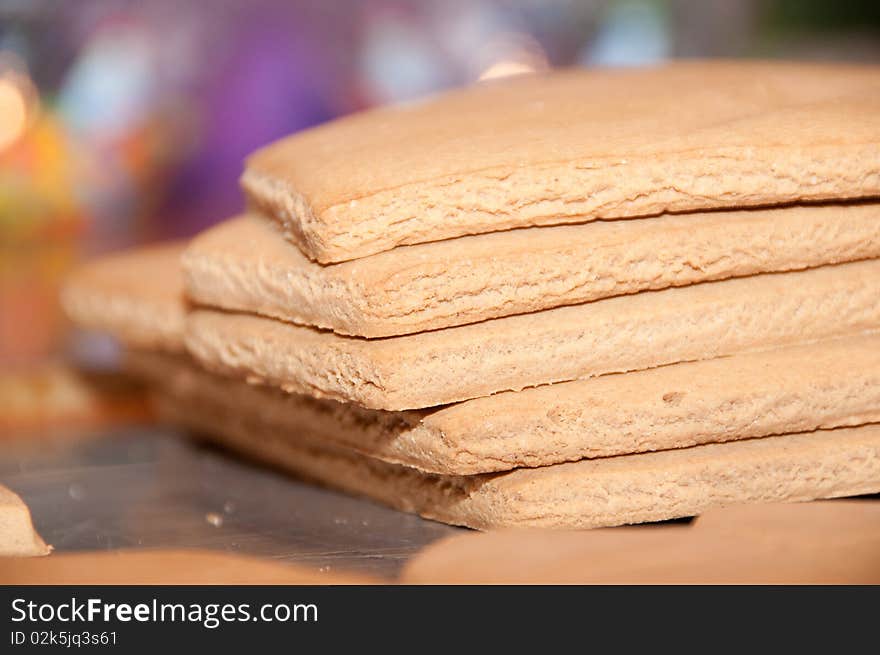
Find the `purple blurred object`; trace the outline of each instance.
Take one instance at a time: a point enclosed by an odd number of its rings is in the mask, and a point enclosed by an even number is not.
[[[291,20],[290,12],[247,14],[245,25],[238,25],[234,33],[234,41],[228,43],[201,100],[197,154],[175,176],[167,200],[168,206],[175,208],[173,214],[174,225],[167,226],[174,234],[185,235],[230,216],[241,208],[243,204],[237,181],[246,155],[258,147],[280,137],[332,118],[338,110],[339,100],[330,97],[339,87],[340,71],[328,70],[328,63],[334,59],[321,50],[328,44],[315,43],[306,24]]]

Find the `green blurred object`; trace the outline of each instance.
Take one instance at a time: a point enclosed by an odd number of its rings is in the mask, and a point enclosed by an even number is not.
[[[811,31],[816,32],[846,30],[863,30],[880,31],[880,3],[876,0],[848,0],[844,2],[831,2],[827,0],[776,0],[771,2],[759,2],[764,10],[763,22],[768,28],[781,32]]]

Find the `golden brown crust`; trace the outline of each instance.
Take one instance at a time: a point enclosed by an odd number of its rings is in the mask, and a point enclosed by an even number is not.
[[[52,548],[46,544],[34,528],[28,507],[20,497],[9,489],[0,484],[0,557],[28,557],[48,555]]]
[[[172,242],[108,255],[87,263],[67,280],[62,291],[62,304],[69,318],[79,326],[109,332],[128,345],[177,352],[183,350],[182,336],[185,311],[180,256],[185,246],[185,242]]]
[[[259,417],[220,411],[220,407],[165,395],[161,401],[167,418],[247,455],[316,482],[370,498],[423,517],[484,530],[506,527],[583,528],[606,527],[692,516],[716,508],[739,503],[797,501],[880,492],[880,426],[874,425],[697,446],[683,449],[606,458],[474,476],[445,476],[422,473],[412,468],[387,463],[265,424]]]
[[[354,402],[375,409],[397,410],[430,407],[532,386],[772,348],[862,333],[880,328],[880,296],[876,293],[880,259],[788,273],[769,274],[636,294],[428,332],[375,340],[346,337],[256,316],[201,309],[188,315],[186,341],[189,352],[208,369],[246,377],[296,392]]]
[[[133,352],[130,361],[139,375],[171,394],[245,418],[255,416],[282,435],[300,435],[321,443],[353,449],[365,455],[442,475],[466,475],[556,464],[569,461],[683,447],[808,430],[880,422],[880,336],[854,338],[665,367],[498,394],[429,411],[389,412],[365,409],[349,403],[317,399],[207,373],[185,357]]]
[[[600,221],[583,225],[532,228],[465,237],[406,247],[327,267],[311,261],[296,248],[285,241],[270,222],[251,216],[235,217],[195,237],[183,256],[187,293],[197,303],[236,311],[253,312],[347,335],[385,337],[447,327],[637,292],[766,272],[791,270],[880,256],[880,205],[864,203],[739,211],[722,211],[621,221]]]
[[[880,584],[880,501],[838,501],[826,502],[747,505],[707,511],[689,525],[639,527],[588,531],[505,530],[484,534],[462,533],[431,545],[407,563],[401,581],[411,584],[832,584]]]
[[[729,61],[725,62],[687,62],[640,70],[575,70],[483,83],[402,107],[390,107],[359,114],[302,132],[263,148],[248,159],[242,183],[253,206],[279,220],[290,238],[314,259],[326,263],[361,257],[402,245],[511,228],[714,208],[764,205],[798,201],[865,197],[880,194],[880,68],[855,66]]]
[[[381,581],[364,575],[325,571],[237,554],[195,549],[183,550],[172,549],[130,550],[123,549],[92,552],[64,553],[39,562],[16,560],[0,560],[0,583],[18,585],[245,585],[253,584],[274,585],[327,585],[374,584]]]

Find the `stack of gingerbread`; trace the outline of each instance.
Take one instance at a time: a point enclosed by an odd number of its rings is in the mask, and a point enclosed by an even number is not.
[[[809,499],[880,492],[880,403],[880,204],[869,199],[880,194],[880,71],[870,68],[781,64],[687,63],[649,70],[564,72],[488,82],[405,107],[382,109],[342,119],[271,144],[248,158],[242,180],[249,212],[220,223],[188,243],[122,255],[94,264],[70,281],[64,300],[74,321],[111,331],[130,347],[131,368],[155,383],[169,420],[302,476],[439,520],[480,528],[507,526],[595,527],[668,519],[738,502]]]

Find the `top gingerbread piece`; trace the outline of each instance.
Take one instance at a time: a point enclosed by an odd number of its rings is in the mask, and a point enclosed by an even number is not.
[[[252,206],[281,222],[287,235],[310,257],[325,264],[357,258],[399,246],[512,228],[719,208],[880,196],[880,67],[753,62],[686,62],[651,69],[567,71],[481,83],[416,103],[361,113],[287,137],[256,152],[247,161],[242,183]]]

